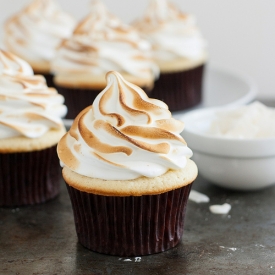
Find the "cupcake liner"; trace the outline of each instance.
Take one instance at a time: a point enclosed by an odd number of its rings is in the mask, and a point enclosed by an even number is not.
[[[157,195],[152,195],[121,197],[97,195],[80,191],[66,184],[71,199],[75,222],[76,230],[79,242],[85,247],[93,251],[105,254],[121,256],[137,256],[153,254],[167,250],[176,246],[179,242],[183,233],[186,206],[192,184],[167,192]]]
[[[84,89],[76,89],[63,87],[56,85],[58,92],[59,93],[64,96],[65,100],[65,104],[68,108],[68,112],[65,118],[68,119],[75,119],[76,116],[84,109],[88,106],[93,104],[93,102],[96,97],[102,90]]]
[[[49,87],[55,87],[53,80],[53,75],[51,74],[41,74],[45,77],[48,88]]]
[[[48,87],[55,87],[53,80],[53,74],[49,73],[43,73],[37,70],[35,71],[34,69],[34,74],[37,75],[42,75],[45,79]]]
[[[150,94],[150,97],[162,100],[168,105],[170,111],[178,111],[187,109],[195,106],[199,104],[202,100],[203,78],[203,74],[205,65],[201,65],[201,66],[188,70],[180,72],[168,73],[161,73],[159,79],[155,81],[154,87]]]
[[[14,153],[0,154],[0,206],[15,206],[30,205],[42,203],[57,196],[60,191],[60,179],[62,178],[60,166],[56,151],[56,146],[38,151],[22,153]]]

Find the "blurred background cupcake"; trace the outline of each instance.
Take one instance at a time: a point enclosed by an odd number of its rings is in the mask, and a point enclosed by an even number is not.
[[[108,11],[101,1],[93,1],[91,5],[91,12],[77,25],[72,36],[64,41],[58,50],[56,58],[52,61],[52,72],[54,75],[54,82],[59,92],[64,95],[66,104],[68,108],[68,113],[66,118],[74,119],[79,112],[87,106],[92,104],[98,93],[105,87],[106,83],[105,76],[108,71],[115,70],[119,72],[128,80],[149,92],[152,88],[156,77],[158,76],[159,70],[152,58],[151,47],[149,43],[141,38],[137,31],[132,27],[123,23],[115,16]]]
[[[59,140],[66,132],[61,118],[65,116],[67,109],[65,105],[63,105],[64,99],[54,88],[48,88],[44,77],[40,75],[34,75],[30,65],[16,56],[0,49],[0,164],[0,206],[11,206],[30,205],[44,202],[57,196],[60,190],[60,183],[61,171],[58,158],[56,152],[56,146]]]
[[[76,23],[75,19],[68,14],[63,12],[55,0],[32,0],[30,4],[11,17],[5,22],[4,29],[4,44],[7,50],[15,54],[28,62],[32,67],[35,74],[42,74],[46,78],[48,86],[53,86],[52,80],[52,76],[50,73],[50,61],[55,57],[56,48],[60,43],[62,39],[70,36]]]
[[[165,103],[158,100],[149,98],[145,92],[137,86],[127,81],[117,72],[108,72],[106,77],[107,81],[106,88],[97,96],[92,105],[81,111],[74,121],[71,128],[58,143],[58,155],[64,167],[62,171],[68,190],[72,205],[78,239],[81,244],[91,250],[110,255],[131,256],[147,255],[164,251],[177,245],[181,239],[183,233],[185,214],[189,193],[193,182],[196,178],[198,173],[196,164],[190,159],[192,152],[180,134],[184,128],[184,123],[173,118]]]
[[[182,12],[174,5],[167,0],[151,0],[144,14],[144,16],[133,22],[133,26],[137,28],[144,38],[146,38],[152,45],[154,54],[154,58],[160,69],[160,77],[155,83],[154,88],[149,96],[163,100],[169,107],[170,111],[177,111],[186,109],[197,105],[202,101],[203,74],[204,68],[207,61],[206,47],[206,43],[197,27],[194,16]]]

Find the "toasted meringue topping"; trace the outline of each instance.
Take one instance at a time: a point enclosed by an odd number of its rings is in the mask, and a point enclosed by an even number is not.
[[[0,72],[0,138],[8,138],[18,136],[23,136],[31,138],[36,138],[41,136],[51,129],[60,129],[63,125],[61,118],[66,115],[67,109],[63,104],[65,99],[53,88],[48,88],[44,77],[40,75],[34,75],[28,63],[9,53],[0,50],[0,68],[4,68]]]
[[[19,75],[17,74],[28,76],[33,75],[33,71],[31,67],[28,63],[9,52],[0,49],[0,75]]]
[[[102,3],[96,0],[92,2],[92,9],[88,16],[81,21],[76,27],[72,36],[68,39],[64,41],[58,50],[57,56],[52,64],[52,72],[55,74],[82,73],[92,73],[96,75],[105,75],[108,71],[113,70],[140,77],[151,78],[157,77],[159,73],[159,69],[152,60],[151,45],[140,37],[139,33],[132,27],[122,23],[117,17],[110,13]]]
[[[150,99],[143,90],[127,81],[117,72],[112,71],[106,74],[107,84],[105,89],[98,95],[93,104],[81,112],[74,121],[70,130],[58,144],[58,154],[62,164],[81,175],[109,180],[122,180],[138,178],[142,176],[151,177],[155,177],[163,174],[170,169],[180,169],[185,167],[187,158],[192,157],[192,152],[187,146],[184,140],[180,134],[183,129],[183,123],[172,118],[171,113],[168,109],[167,105],[160,101],[155,99]]]
[[[75,25],[75,20],[69,15],[63,12],[58,5],[55,0],[34,0],[25,8],[8,20],[5,25],[5,34],[6,34],[4,42],[10,52],[11,51],[31,63],[34,62],[41,62],[45,61],[50,62],[53,58],[55,54],[56,48],[60,43],[62,39],[69,37],[71,34]]]
[[[183,13],[174,5],[167,0],[150,0],[149,6],[147,8],[143,17],[133,22],[133,26],[137,28],[140,32],[152,45],[154,49],[155,59],[159,62],[168,60],[175,60],[178,58],[185,58],[193,60],[201,59],[205,55],[206,43],[196,25],[196,21],[193,15]]]

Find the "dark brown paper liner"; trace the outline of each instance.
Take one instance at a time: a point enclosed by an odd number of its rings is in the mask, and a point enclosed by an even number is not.
[[[57,196],[60,192],[61,170],[56,151],[56,146],[38,151],[22,153],[16,153],[0,154],[0,206],[15,206],[30,205],[42,203]]]
[[[75,222],[76,230],[79,242],[85,247],[93,251],[105,254],[121,256],[136,256],[147,255],[161,252],[167,250],[176,246],[179,242],[183,233],[186,206],[192,184],[158,195],[152,195],[121,197],[96,195],[82,192],[72,187],[67,184],[68,191],[71,199]]]
[[[170,73],[161,73],[159,79],[155,82],[154,87],[150,94],[150,97],[162,100],[168,105],[170,111],[178,111],[187,109],[195,106],[201,103],[202,99],[203,79],[204,65],[188,70],[180,72]]]
[[[68,108],[68,112],[65,118],[68,119],[75,119],[76,116],[84,109],[88,106],[93,104],[93,102],[96,97],[102,90],[82,89],[76,89],[63,87],[56,85],[57,90],[60,94],[64,96],[65,100],[65,104]]]
[[[56,85],[56,88],[60,94],[64,96],[65,100],[65,104],[68,108],[68,112],[65,118],[68,119],[75,119],[76,116],[84,109],[90,105],[92,105],[94,100],[96,97],[103,89],[98,90],[88,89],[76,89],[71,88],[63,87]],[[146,93],[147,89],[146,88],[142,88]]]
[[[49,73],[43,73],[38,71],[34,71],[35,76],[36,75],[40,75],[44,76],[48,87],[55,87],[53,80],[53,74]]]
[[[48,87],[55,87],[53,80],[53,75],[51,74],[43,74],[44,78],[45,76],[46,82]]]

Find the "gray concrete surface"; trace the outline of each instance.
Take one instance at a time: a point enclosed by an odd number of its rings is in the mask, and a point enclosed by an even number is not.
[[[275,274],[275,186],[261,191],[246,193],[229,191],[215,186],[198,177],[192,188],[209,196],[211,202],[199,204],[191,201],[188,202],[185,224],[185,229],[181,243],[175,248],[160,254],[140,257],[122,258],[94,253],[84,248],[77,242],[72,211],[67,191],[63,182],[61,195],[55,199],[42,205],[14,208],[0,208],[0,275],[20,275],[65,274],[98,275],[109,274],[113,275],[142,274],[163,274],[167,275],[188,274]],[[210,204],[223,204],[225,201],[233,206],[228,215],[213,215],[209,210]]]

